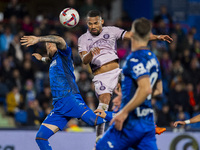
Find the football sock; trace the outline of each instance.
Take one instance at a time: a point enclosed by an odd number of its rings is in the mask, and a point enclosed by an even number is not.
[[[88,111],[85,111],[81,117],[82,120],[88,124],[92,126],[95,126],[103,123],[106,122],[104,119],[98,116],[90,109],[86,110]]]
[[[105,127],[105,123],[101,124],[96,127],[96,137],[97,137],[103,134],[104,132]],[[103,103],[99,103],[98,108],[96,109],[100,109],[106,111],[108,110],[109,105]]]

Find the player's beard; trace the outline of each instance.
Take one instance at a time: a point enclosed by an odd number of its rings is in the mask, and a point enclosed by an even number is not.
[[[99,32],[96,28],[97,32],[92,32],[92,30],[89,32],[94,36],[98,36],[100,34],[100,30]]]
[[[51,59],[52,59],[53,55],[57,52],[52,53],[54,52],[47,52],[48,57]]]

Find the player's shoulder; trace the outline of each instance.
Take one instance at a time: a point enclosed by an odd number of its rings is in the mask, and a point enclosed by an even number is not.
[[[140,55],[137,54],[139,53],[132,52],[128,55],[127,59],[128,61],[133,62],[139,62],[141,59]]]
[[[132,64],[144,63],[148,61],[149,59],[149,55],[152,55],[149,50],[141,50],[143,51],[139,50],[137,51],[135,51],[130,54],[127,58],[128,62],[130,62]]]
[[[121,28],[114,26],[105,26],[104,25],[103,30],[113,31],[111,30],[117,30],[121,29]]]
[[[88,32],[87,32],[83,34],[77,39],[79,40],[87,38],[88,34]]]

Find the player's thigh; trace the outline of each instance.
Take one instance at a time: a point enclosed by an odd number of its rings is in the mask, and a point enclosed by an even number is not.
[[[119,131],[114,128],[114,126],[111,126],[106,132],[101,139],[97,142],[96,146],[96,150],[126,150],[128,149],[128,145],[129,141],[128,140],[123,134],[123,132]]]
[[[151,130],[153,131],[149,132],[146,134],[145,135],[137,146],[136,150],[158,150],[156,142],[155,131]]]
[[[67,123],[71,118],[72,117],[67,117],[59,113],[52,110],[48,116],[47,116],[43,122],[43,124],[54,125],[50,127],[56,126],[60,129],[58,130],[61,130],[65,127]]]
[[[41,124],[47,127],[47,128],[51,130],[55,133],[58,131],[59,131],[59,127],[55,125],[48,124],[44,123]]]

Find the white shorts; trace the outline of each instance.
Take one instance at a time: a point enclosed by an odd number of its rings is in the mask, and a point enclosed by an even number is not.
[[[96,75],[94,77],[92,81],[93,81],[95,88],[95,92],[97,97],[102,94],[109,93],[112,95],[114,90],[116,87],[119,79],[119,75],[120,75],[122,69],[118,68],[116,68],[116,69],[103,73]]]

